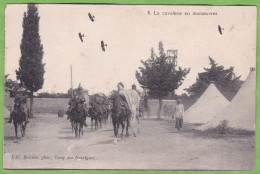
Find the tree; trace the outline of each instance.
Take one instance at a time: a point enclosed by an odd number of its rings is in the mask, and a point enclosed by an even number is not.
[[[234,72],[234,67],[229,67],[231,68],[225,69],[223,65],[218,65],[218,63],[210,57],[209,58],[210,64],[210,68],[204,68],[205,72],[203,72],[199,73],[195,83],[190,86],[190,87],[185,89],[191,97],[195,98],[199,98],[207,88],[209,86],[210,82],[214,82],[214,83],[220,92],[221,92],[230,102],[240,88],[243,82],[240,79],[241,76],[237,76]]]
[[[159,42],[159,56],[155,55],[153,47],[151,50],[151,56],[148,60],[140,62],[143,64],[143,67],[139,67],[139,71],[136,71],[136,77],[139,83],[143,86],[148,89],[148,95],[154,98],[160,99],[159,100],[159,107],[157,116],[160,118],[162,106],[162,99],[167,96],[170,92],[172,92],[177,89],[182,83],[188,73],[189,73],[190,69],[183,69],[180,67],[177,68],[175,62],[170,60],[166,55],[164,51],[163,44],[162,42]]]
[[[33,115],[33,94],[37,91],[42,88],[44,81],[43,77],[45,72],[44,68],[45,64],[42,63],[43,55],[43,46],[41,43],[39,32],[39,22],[40,18],[38,15],[38,9],[35,4],[28,4],[27,8],[27,12],[28,13],[24,12],[23,23],[23,33],[20,48],[21,52],[21,56],[19,62],[19,68],[16,72],[17,79],[26,87],[29,92],[30,102],[30,117],[34,116]]]

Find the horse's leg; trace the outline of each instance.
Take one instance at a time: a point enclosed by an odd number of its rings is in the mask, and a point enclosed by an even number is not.
[[[82,130],[81,131],[83,136],[84,129],[83,131],[84,128],[82,123]]]
[[[113,121],[114,134],[115,138],[116,136],[116,123],[117,122]]]
[[[123,138],[123,134],[125,125],[124,122],[121,122],[122,128],[121,134],[121,138]]]
[[[103,121],[102,117],[103,117],[101,114],[99,120],[100,124],[100,128],[102,128],[102,119]]]
[[[80,138],[80,123],[78,121],[77,126],[78,124],[77,128],[78,126],[77,132],[78,130],[78,138]]]
[[[116,138],[118,136],[119,124],[119,122],[117,120],[116,127]]]
[[[23,137],[23,121],[22,123],[21,121],[20,126],[21,137]]]
[[[137,133],[140,133],[139,125],[140,123],[140,118],[138,114],[137,121],[138,121],[137,128],[137,130],[138,128]]]
[[[93,119],[94,119],[91,115],[91,129],[93,129]]]
[[[17,133],[17,126],[18,126],[16,122],[14,120],[14,124],[15,130],[16,138],[18,138]]]
[[[106,119],[107,117],[105,112],[104,114],[104,118],[103,123],[106,124]]]
[[[74,124],[72,120],[73,119],[70,119],[72,130],[73,132],[74,130]]]
[[[23,138],[25,135],[25,122],[24,122],[22,127],[23,129]]]
[[[128,138],[129,134],[128,130],[129,126],[129,120],[127,118],[126,123],[127,123],[126,128],[126,135]]]
[[[113,120],[114,136],[114,143],[118,142],[117,141],[117,124],[115,120]]]
[[[80,137],[80,123],[78,121],[77,126],[77,133],[79,139]]]
[[[81,129],[80,133],[81,133],[82,136],[83,134],[83,128],[84,130],[83,123],[84,125],[83,121],[84,123],[84,119],[81,123],[80,127]]]
[[[98,127],[98,119],[99,118],[95,117],[95,131]]]
[[[75,135],[76,139],[77,137],[77,128],[78,130],[77,126],[77,122],[74,123]]]
[[[24,112],[23,117],[23,121],[21,123],[21,127],[22,137],[24,137],[25,133],[26,119],[26,115]]]
[[[81,126],[79,122],[78,125],[78,138],[80,138],[80,132],[81,134],[80,130],[81,132]]]
[[[106,121],[106,123],[108,123],[109,117],[109,112],[107,112]]]

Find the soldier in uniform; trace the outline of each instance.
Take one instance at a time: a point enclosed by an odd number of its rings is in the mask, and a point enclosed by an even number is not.
[[[124,109],[125,107],[126,113],[130,114],[131,112],[131,111],[127,102],[125,96],[120,94],[120,90],[123,90],[124,86],[122,82],[120,82],[120,84],[119,82],[117,86],[118,90],[118,94],[120,95],[121,100],[120,103],[122,107],[123,105]]]
[[[28,97],[26,89],[22,88],[21,88],[17,90],[16,93],[14,101],[15,102],[14,107],[13,113],[14,112],[18,112],[16,113],[23,112],[27,115],[26,111],[27,107],[26,108],[27,100]],[[11,114],[8,122],[9,123],[11,123],[13,118],[12,118]],[[26,122],[28,123],[30,121],[27,121],[27,116],[26,118]]]
[[[72,96],[68,104],[69,106],[67,113],[68,117],[67,118],[68,120],[71,116],[72,108],[76,107],[75,106],[75,104],[76,96],[73,97]]]
[[[83,109],[84,115],[84,126],[87,126],[86,121],[87,114],[88,114],[85,102],[86,101],[84,96],[83,93],[83,89],[79,83],[77,94],[73,97],[75,98],[71,98],[68,104],[69,104],[69,108],[67,112],[68,114],[68,118],[69,120],[69,115],[74,107],[78,104]]]

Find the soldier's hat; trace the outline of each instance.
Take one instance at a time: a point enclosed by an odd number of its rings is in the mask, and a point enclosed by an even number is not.
[[[122,82],[119,82],[117,85],[118,90],[120,88],[122,88],[123,90],[124,86]]]

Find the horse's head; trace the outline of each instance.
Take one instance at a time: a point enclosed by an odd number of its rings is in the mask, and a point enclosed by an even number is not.
[[[82,111],[82,107],[81,107],[79,102],[76,102],[73,109],[75,110],[73,111],[80,112]]]

